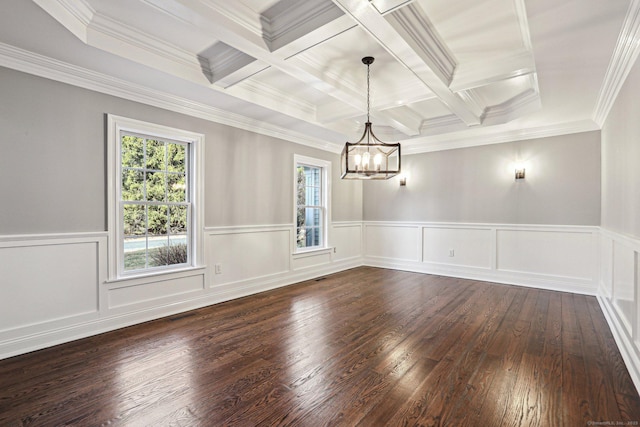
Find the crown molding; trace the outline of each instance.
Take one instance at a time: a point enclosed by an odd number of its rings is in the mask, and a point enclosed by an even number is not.
[[[507,129],[497,126],[493,126],[481,128],[473,128],[459,133],[419,138],[405,141],[401,141],[403,155],[407,155],[462,148],[511,142],[556,136],[601,130],[598,124],[589,119],[566,123],[562,123],[546,126],[517,129]]]
[[[441,127],[446,127],[457,126],[462,128],[467,129],[463,122],[454,114],[442,116],[426,119],[423,121],[422,132],[426,132],[430,129]]]
[[[285,128],[249,118],[211,106],[173,95],[80,67],[73,65],[2,43],[0,43],[0,66],[105,94],[206,120],[276,138],[335,153],[340,153],[341,145],[305,135]]]
[[[143,32],[134,27],[119,22],[105,15],[96,13],[93,20],[86,29],[89,39],[86,44],[145,65],[147,59],[154,62],[161,61],[163,65],[169,66],[176,75],[194,81],[194,76],[199,77],[203,74],[196,55],[188,51],[159,38]],[[167,68],[158,66],[158,70]]]
[[[314,123],[316,118],[316,109],[315,105],[298,97],[294,98],[290,96],[286,93],[273,87],[255,81],[247,80],[240,85],[235,85],[228,93],[234,93],[233,89],[241,88],[258,96],[263,96],[270,100],[272,104],[270,108],[275,111],[283,112],[289,109],[293,111],[287,115],[304,119],[306,122]]]
[[[77,37],[81,40],[86,43],[88,38],[87,31],[89,25],[94,18],[96,11],[84,0],[33,0],[36,4],[64,26]]]
[[[498,105],[491,106],[485,109],[484,123],[488,125],[503,123],[510,121],[523,116],[527,113],[541,109],[541,102],[539,94],[535,89],[531,88]]]
[[[601,87],[593,113],[593,121],[602,127],[624,83],[640,52],[640,0],[632,0],[627,11],[619,36]]]

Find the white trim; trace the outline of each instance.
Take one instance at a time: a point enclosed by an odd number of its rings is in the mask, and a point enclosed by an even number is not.
[[[599,271],[598,301],[627,368],[638,392],[640,393],[640,342],[638,338],[640,334],[640,304],[638,300],[640,296],[640,239],[601,227],[600,232]],[[636,319],[630,323],[620,311],[617,305],[612,302],[616,297],[617,289],[615,264],[617,255],[616,246],[633,252],[634,261],[631,272],[627,271],[633,275],[635,281],[632,285],[634,298],[633,305],[635,310],[631,315]],[[606,254],[601,250],[609,244],[610,251]],[[606,290],[611,285],[612,293]]]
[[[620,321],[615,309],[604,295],[598,294],[597,299],[606,320],[625,364],[628,370],[637,392],[640,393],[640,358],[632,342],[624,331],[626,327]]]
[[[294,222],[292,236],[292,253],[297,254],[312,251],[327,249],[330,247],[331,209],[331,202],[332,198],[331,189],[332,173],[330,161],[296,154],[294,154],[293,159],[293,216]],[[322,241],[320,246],[308,248],[297,248],[296,220],[297,216],[297,165],[306,165],[321,168],[321,186],[322,184],[321,194],[323,210],[322,229]]]
[[[592,233],[600,230],[599,226],[579,225],[565,225],[543,224],[521,224],[499,223],[474,223],[452,222],[432,222],[398,221],[363,221],[363,225],[368,226],[416,227],[450,228],[471,229],[492,229],[540,231],[552,231],[575,232],[583,233],[588,232]]]
[[[498,125],[438,135],[428,135],[402,142],[402,154],[406,155],[487,145],[557,136],[601,130],[601,128],[597,123],[591,120],[582,120],[574,122],[554,124],[532,128],[509,129],[507,125]],[[448,126],[452,122],[447,122]]]
[[[592,112],[593,121],[602,127],[624,83],[640,52],[640,0],[632,0],[629,5],[622,27],[599,93],[593,113]]]
[[[204,244],[203,240],[204,208],[204,149],[205,135],[193,132],[119,116],[107,114],[107,193],[109,244],[109,258],[108,281],[113,282],[130,278],[143,277],[204,266]],[[189,180],[191,212],[190,237],[192,253],[191,265],[159,270],[127,273],[120,271],[123,257],[120,248],[122,229],[121,219],[119,213],[119,204],[117,199],[120,193],[121,164],[119,160],[120,156],[120,135],[123,131],[153,136],[189,143],[189,157],[187,177]]]
[[[497,271],[486,268],[459,266],[444,264],[404,260],[399,260],[392,258],[364,256],[364,265],[369,266],[415,272],[420,273],[475,280],[487,281],[495,283],[527,287],[594,296],[596,292],[593,281],[574,278],[505,270]]]
[[[105,231],[103,232],[80,232],[58,233],[36,234],[4,235],[0,235],[0,246],[4,247],[21,246],[27,245],[27,242],[39,241],[43,244],[56,244],[73,240],[94,241],[100,238],[107,238],[109,233]]]

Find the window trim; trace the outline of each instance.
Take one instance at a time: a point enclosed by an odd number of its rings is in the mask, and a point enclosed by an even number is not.
[[[108,282],[172,273],[204,267],[204,241],[203,237],[204,221],[204,174],[203,165],[205,136],[202,134],[114,115],[107,113],[107,207],[109,244],[108,245]],[[123,226],[119,213],[120,178],[122,170],[120,156],[120,135],[123,131],[129,133],[134,133],[181,142],[188,143],[190,156],[188,178],[191,191],[191,225],[189,238],[191,242],[191,263],[186,266],[182,264],[175,267],[168,266],[164,268],[139,270],[129,272],[121,271],[120,267],[123,256],[121,248]]]
[[[331,220],[331,168],[332,163],[330,161],[294,154],[293,163],[293,171],[292,175],[293,179],[293,226],[292,241],[293,255],[298,254],[326,250],[330,248],[329,236],[329,232]],[[296,220],[297,216],[297,169],[298,165],[304,165],[321,168],[321,201],[323,205],[322,228],[321,232],[322,238],[322,245],[302,248],[297,248],[297,224]]]

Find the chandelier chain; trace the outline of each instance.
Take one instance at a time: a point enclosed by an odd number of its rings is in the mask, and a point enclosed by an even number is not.
[[[370,66],[371,65],[367,64],[367,122],[370,122]]]

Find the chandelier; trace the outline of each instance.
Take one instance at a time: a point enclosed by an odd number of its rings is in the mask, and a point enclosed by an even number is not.
[[[355,143],[346,142],[346,143],[341,155],[341,179],[388,179],[400,173],[400,143],[385,143],[379,140],[373,132],[370,117],[370,66],[374,61],[374,57],[365,57],[361,60],[367,67],[367,121],[361,138]]]

